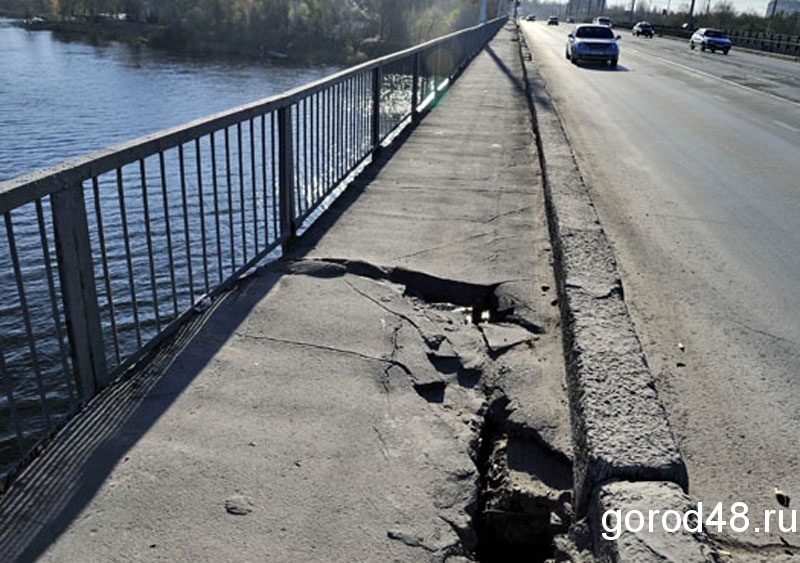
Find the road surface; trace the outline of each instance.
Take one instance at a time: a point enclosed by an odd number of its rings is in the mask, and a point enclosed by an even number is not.
[[[752,54],[734,48],[728,56],[689,50],[687,42],[664,38],[634,38],[628,30],[619,30],[621,53],[618,70],[570,64],[563,53],[570,25],[548,26],[543,22],[522,22],[523,33],[566,130],[581,171],[618,259],[627,302],[689,470],[691,495],[705,506],[704,519],[720,501],[727,521],[734,501],[748,504],[748,532],[734,533],[728,525],[709,530],[724,548],[740,555],[757,546],[759,554],[781,556],[800,543],[800,534],[779,532],[775,514],[769,534],[764,532],[763,510],[780,509],[773,492],[776,485],[800,501],[800,204],[800,63]]]

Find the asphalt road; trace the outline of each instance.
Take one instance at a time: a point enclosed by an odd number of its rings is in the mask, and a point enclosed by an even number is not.
[[[568,135],[582,173],[619,262],[627,302],[689,470],[691,495],[705,506],[704,519],[720,501],[727,521],[734,501],[748,504],[749,531],[736,534],[727,526],[709,529],[730,551],[741,554],[758,546],[759,555],[784,555],[788,544],[800,546],[800,534],[779,532],[775,515],[768,535],[764,531],[764,509],[780,509],[773,496],[776,484],[800,502],[800,169],[800,63],[761,56],[735,49],[728,55],[691,51],[683,40],[634,38],[628,30],[619,30],[621,53],[618,70],[569,64],[564,55],[566,36],[572,25],[548,26],[543,22],[523,22],[522,29]]]

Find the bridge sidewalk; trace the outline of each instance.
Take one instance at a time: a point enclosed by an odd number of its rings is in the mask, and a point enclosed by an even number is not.
[[[491,496],[478,495],[485,471],[509,483],[545,486],[547,499],[569,489],[569,431],[557,310],[542,191],[518,51],[511,28],[505,28],[484,50],[399,148],[354,185],[284,259],[244,281],[183,332],[145,371],[100,397],[15,484],[0,506],[0,551],[13,559],[53,561],[177,560],[214,561],[456,561],[489,547],[507,522],[476,515]],[[540,467],[547,456],[550,478],[534,477],[532,467]],[[534,460],[525,446],[535,442],[543,453]]]

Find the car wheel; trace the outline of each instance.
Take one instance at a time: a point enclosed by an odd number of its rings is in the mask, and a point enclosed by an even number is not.
[[[695,44],[692,42],[690,42],[690,49],[693,50],[695,49]]]
[[[729,49],[724,49],[723,52],[724,55],[728,55],[729,51]]]
[[[618,60],[614,59],[610,61],[610,68],[612,69],[616,69],[618,64]]]
[[[704,52],[706,51],[706,46],[703,44],[701,44],[701,51]]]

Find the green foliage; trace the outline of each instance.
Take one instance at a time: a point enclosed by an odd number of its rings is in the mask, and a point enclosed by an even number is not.
[[[232,53],[254,56],[265,56],[281,53],[296,59],[352,61],[408,46],[477,23],[480,0],[161,0],[148,2],[135,0],[39,0],[53,16],[60,19],[109,13],[126,13],[137,20],[160,24],[164,27],[151,43],[158,46],[196,52]],[[16,4],[31,3],[36,0],[16,0]]]
[[[765,17],[763,13],[749,12],[740,13],[736,11],[733,3],[729,0],[718,0],[714,3],[696,0],[693,21],[694,28],[707,27],[723,29],[729,32],[770,32],[791,35],[800,35],[800,14],[787,15],[783,13],[776,14],[770,25],[770,18]],[[634,15],[634,21],[647,20],[654,24],[677,29],[689,21],[688,4],[680,11],[673,11],[663,16],[656,8],[662,6],[657,2],[651,3],[647,0],[638,0]],[[621,26],[630,20],[630,3],[609,6],[606,13]]]

